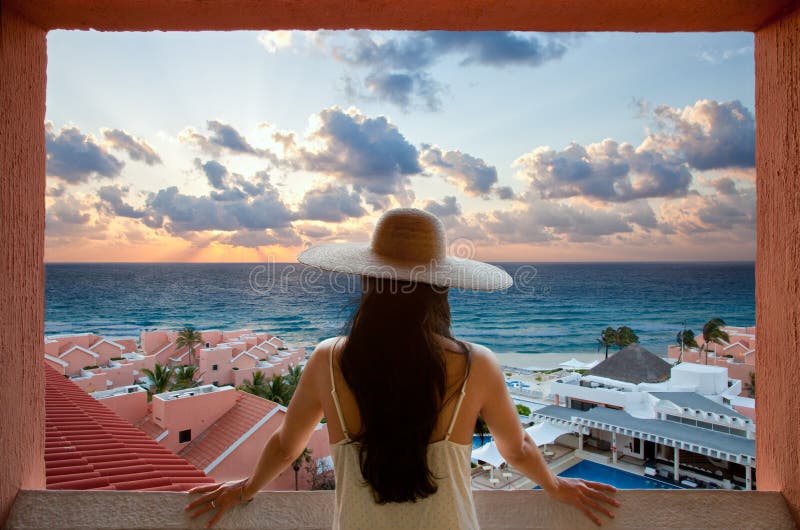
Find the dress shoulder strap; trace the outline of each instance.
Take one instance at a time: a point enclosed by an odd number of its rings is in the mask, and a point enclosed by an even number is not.
[[[344,419],[344,418],[335,384],[333,364],[335,345],[335,343],[329,354],[329,360],[331,384],[332,388],[331,393],[339,421],[346,441],[351,441]]]
[[[449,440],[457,418],[462,403],[465,395],[465,391],[469,374],[469,366],[468,364],[465,373],[463,382],[460,390],[460,394],[456,402],[455,408],[446,433],[444,440]]]

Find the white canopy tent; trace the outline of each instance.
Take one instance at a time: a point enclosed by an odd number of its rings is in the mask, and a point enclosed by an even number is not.
[[[495,443],[494,442],[490,442],[472,451],[472,460],[479,460],[490,464],[495,467],[498,467],[506,461],[499,452]]]
[[[569,361],[566,361],[559,364],[559,367],[570,370],[584,369],[587,367],[587,363],[584,363],[572,357]]]
[[[535,442],[537,446],[541,446],[553,443],[559,437],[572,431],[568,429],[556,426],[547,422],[543,422],[527,428],[526,431]],[[472,460],[479,460],[497,467],[506,462],[505,461],[496,446],[495,442],[489,442],[481,447],[472,451]]]

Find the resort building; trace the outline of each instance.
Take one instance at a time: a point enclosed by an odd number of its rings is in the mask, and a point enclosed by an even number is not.
[[[141,383],[150,384],[141,370],[154,370],[156,363],[175,366],[194,363],[199,367],[194,380],[203,383],[237,386],[253,376],[253,372],[260,371],[267,377],[286,374],[290,366],[300,366],[305,360],[305,348],[288,347],[282,339],[267,333],[244,329],[231,331],[208,330],[200,332],[203,340],[196,348],[194,360],[190,358],[189,348],[175,348],[178,331],[143,331],[138,341],[135,337],[109,338],[92,333],[49,336],[45,338],[44,361],[55,371],[70,378],[75,384],[90,393],[123,388]]]
[[[156,362],[156,357],[143,355],[138,347],[136,339],[130,337],[109,339],[93,333],[58,335],[45,337],[44,352],[45,363],[58,373],[69,377],[74,383],[87,392],[100,391],[133,385],[139,380],[143,369],[153,369]]]
[[[755,372],[756,356],[756,336],[755,327],[738,327],[728,326],[721,329],[729,335],[729,341],[721,344],[713,342],[708,344],[708,355],[706,360],[704,341],[702,334],[695,337],[698,347],[686,349],[674,344],[668,347],[668,358],[685,363],[693,363],[727,368],[730,377],[743,381],[743,386],[739,393],[743,397],[751,397],[753,389],[749,386],[752,376]]]
[[[609,454],[607,461],[616,466],[621,458],[643,465],[644,473],[690,487],[709,487],[753,489],[755,461],[755,426],[752,408],[749,415],[737,410],[741,381],[729,379],[726,368],[685,363],[673,366],[635,343],[603,361],[583,375],[572,373],[552,382],[553,404],[533,411],[532,419],[549,423],[570,433],[562,442],[576,449],[576,455]]]
[[[243,478],[249,475],[268,439],[282,424],[287,408],[275,403],[235,389],[230,386],[217,386],[209,384],[198,387],[153,395],[151,403],[146,402],[146,392],[116,390],[91,394],[109,409],[131,418],[137,418],[136,427],[163,448],[187,460],[215,480],[222,481]],[[325,462],[330,455],[325,424],[319,424],[308,446],[312,458]],[[264,488],[268,490],[295,490],[294,470],[289,469]],[[298,489],[309,489],[308,470],[304,467],[299,475],[297,485]]]
[[[216,482],[195,466],[154,441],[106,406],[103,400],[94,399],[72,381],[45,365],[45,426],[44,455],[47,489],[84,490],[152,490],[185,491],[199,485]],[[137,395],[147,395],[142,391],[136,391]]]
[[[306,353],[304,348],[287,347],[283,340],[268,333],[246,330],[225,331],[213,330],[200,331],[202,342],[195,350],[195,362],[198,368],[197,381],[219,385],[239,385],[248,379],[252,379],[254,372],[261,371],[267,379],[273,376],[286,374],[290,366],[298,366],[305,362]],[[178,331],[142,331],[141,336],[142,349],[146,354],[155,356],[159,363],[165,365],[187,365],[191,363],[189,348],[176,346]]]

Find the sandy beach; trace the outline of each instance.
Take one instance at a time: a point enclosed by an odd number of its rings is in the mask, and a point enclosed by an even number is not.
[[[510,366],[526,369],[540,369],[545,370],[557,368],[560,363],[567,361],[573,358],[585,363],[604,359],[604,353],[575,353],[571,354],[567,353],[537,354],[499,353],[496,355],[501,365]],[[610,355],[616,352],[609,352]]]

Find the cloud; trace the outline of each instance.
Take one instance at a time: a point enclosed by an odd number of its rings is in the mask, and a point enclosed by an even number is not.
[[[706,195],[695,193],[680,200],[667,202],[661,206],[661,217],[667,219],[671,228],[678,233],[693,237],[704,234],[711,235],[718,239],[722,237],[727,240],[736,239],[739,234],[754,234],[756,227],[756,196],[755,188],[750,187],[726,194],[714,193]]]
[[[361,205],[361,196],[354,191],[350,191],[344,186],[327,185],[327,186],[307,191],[302,199],[297,216],[301,219],[331,222],[340,222],[350,218],[356,218],[364,216],[367,212]]]
[[[205,135],[190,127],[185,129],[178,135],[178,139],[182,142],[196,145],[203,153],[213,156],[218,156],[225,152],[232,154],[245,154],[269,159],[275,162],[276,156],[267,149],[258,149],[251,145],[245,137],[234,126],[215,120],[209,120],[206,125],[211,134]]]
[[[298,246],[302,244],[302,240],[290,226],[282,229],[252,230],[241,230],[219,237],[218,241],[228,245],[254,248],[264,246],[278,245],[285,246]]]
[[[444,151],[438,147],[423,144],[420,159],[427,169],[442,176],[447,180],[456,184],[469,195],[487,195],[491,189],[498,181],[496,167],[488,165],[484,160],[459,151]]]
[[[409,177],[422,172],[417,150],[385,116],[370,118],[355,109],[344,111],[336,106],[322,111],[316,117],[317,126],[309,136],[310,146],[294,144],[291,148],[290,162],[300,168],[332,177],[342,183],[352,185],[356,192],[363,193],[368,203],[379,203],[392,195],[403,204],[414,198],[409,188]]]
[[[568,49],[573,37],[562,34],[523,33],[503,31],[436,31],[388,33],[378,34],[368,31],[356,31],[351,33],[351,46],[333,45],[332,50],[334,58],[352,65],[373,67],[385,69],[414,71],[427,68],[445,55],[454,55],[460,58],[461,65],[478,64],[497,67],[509,65],[538,66],[550,60],[561,58]]]
[[[257,39],[268,53],[275,53],[281,50],[292,47],[293,41],[293,31],[289,30],[277,30],[275,31],[265,31],[259,32]]]
[[[512,66],[536,67],[550,61],[559,59],[565,54],[576,37],[565,34],[546,34],[499,31],[476,31],[470,32],[448,31],[392,32],[354,31],[347,34],[345,40],[321,37],[318,42],[321,47],[327,49],[335,59],[351,66],[368,69],[364,84],[372,98],[390,102],[407,111],[415,100],[421,101],[428,110],[438,110],[441,104],[440,96],[443,86],[434,80],[424,70],[445,57],[450,56],[457,57],[461,66],[474,65],[497,67]],[[350,96],[360,93],[351,91]]]
[[[453,216],[458,216],[462,214],[461,206],[458,204],[455,196],[446,196],[441,203],[433,200],[429,200],[424,204],[423,209],[441,218]]]
[[[124,201],[124,196],[128,193],[128,188],[121,188],[117,186],[103,186],[97,190],[97,196],[99,200],[97,206],[100,211],[113,215],[130,218],[139,219],[145,216],[146,212],[135,208]]]
[[[543,198],[553,199],[580,196],[615,202],[622,202],[651,197],[673,197],[686,195],[693,177],[681,159],[658,151],[636,148],[626,143],[620,144],[610,139],[584,147],[574,142],[559,152],[545,147],[538,148],[516,160],[515,165],[521,168],[522,174],[529,179],[532,189]]]
[[[202,170],[208,181],[209,185],[218,190],[222,190],[226,189],[227,185],[225,180],[228,175],[228,170],[224,165],[214,160],[210,160],[206,162],[202,162],[199,158],[194,159],[195,166]]]
[[[718,102],[711,100],[700,100],[691,106],[687,106],[682,109],[663,105],[655,108],[653,114],[658,130],[650,134],[643,145],[648,146],[653,145],[662,150],[670,150],[682,158],[692,167],[699,170],[706,170],[732,168],[753,168],[755,164],[755,121],[752,113],[739,101]]]
[[[508,186],[501,186],[496,188],[496,193],[498,198],[502,200],[512,200],[515,198],[515,194],[512,188]]]
[[[364,79],[362,91],[357,85],[357,81],[347,77],[346,93],[350,98],[368,101],[374,100],[386,101],[395,105],[406,112],[414,108],[421,108],[431,111],[438,111],[441,107],[441,100],[440,95],[443,90],[442,85],[423,72],[408,73],[404,72],[373,72]]]
[[[262,171],[249,180],[235,174],[228,188],[220,192],[212,192],[206,196],[195,196],[182,193],[174,186],[149,193],[145,202],[143,223],[152,228],[164,228],[173,235],[185,236],[187,233],[213,230],[222,231],[281,229],[289,226],[293,218],[293,214],[282,200],[278,192],[270,182],[267,173]]]
[[[92,177],[114,178],[119,176],[124,164],[98,143],[92,135],[83,135],[78,127],[65,126],[55,133],[53,124],[49,121],[46,125],[47,176],[58,177],[65,182],[73,184],[86,182]]]
[[[711,182],[712,186],[716,189],[718,193],[725,195],[731,195],[738,194],[735,181],[728,177],[722,177],[717,179],[716,179]]]
[[[595,208],[585,205],[573,205],[535,198],[521,209],[507,210],[497,210],[488,215],[482,217],[482,224],[486,231],[499,243],[544,243],[559,240],[565,240],[575,242],[587,242],[596,241],[606,236],[633,232],[630,220],[625,218],[620,212],[606,208]]]
[[[743,46],[743,47],[727,49],[719,51],[707,50],[701,52],[697,54],[698,59],[705,62],[713,64],[717,64],[739,57],[750,56],[751,61],[753,58],[754,50],[754,46]]]
[[[141,161],[148,165],[163,164],[162,160],[152,147],[143,139],[137,139],[121,129],[100,129],[106,140],[110,145],[119,150],[125,151],[132,160],[137,161]]]

